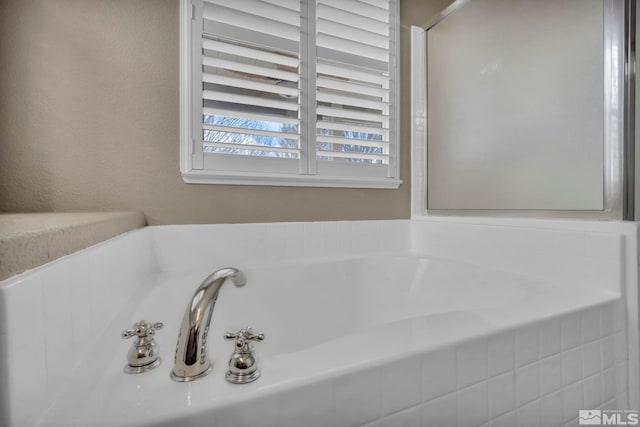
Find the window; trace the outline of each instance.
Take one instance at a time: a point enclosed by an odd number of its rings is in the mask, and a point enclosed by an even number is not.
[[[397,188],[401,182],[398,178],[397,91],[398,0],[181,0],[181,170],[185,182],[208,183],[348,187]]]

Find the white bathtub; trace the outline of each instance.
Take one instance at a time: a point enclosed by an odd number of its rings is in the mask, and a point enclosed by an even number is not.
[[[46,391],[30,412],[28,403],[11,397],[4,403],[10,415],[4,425],[79,426],[352,426],[361,425],[382,426],[563,425],[577,422],[578,409],[636,409],[631,402],[629,356],[623,268],[625,256],[620,233],[529,230],[539,236],[516,247],[523,259],[539,249],[544,237],[563,249],[573,245],[573,254],[551,254],[548,261],[535,260],[531,268],[513,253],[503,268],[465,256],[452,260],[444,246],[439,254],[413,240],[418,232],[431,244],[438,238],[408,221],[387,223],[348,223],[351,242],[345,249],[343,225],[291,225],[288,238],[275,242],[270,236],[287,234],[287,225],[150,228],[119,238],[33,273],[0,286],[10,304],[18,287],[39,286],[45,308],[49,296],[47,276],[76,271],[75,258],[85,256],[91,268],[105,263],[104,271],[86,273],[99,282],[88,291],[90,328],[78,329],[73,308],[67,320],[78,330],[65,350],[77,350],[69,358],[50,361],[47,355],[58,347],[47,335],[46,309],[42,321],[44,325]],[[190,383],[177,383],[168,378],[181,318],[196,287],[212,270],[228,266],[239,267],[248,277],[245,288],[224,284],[215,308],[208,344],[215,369],[207,376]],[[232,385],[223,379],[232,345],[222,339],[224,331],[249,326],[266,334],[266,340],[255,345],[262,376],[254,384]],[[164,322],[165,327],[156,334],[163,362],[156,370],[138,375],[123,374],[126,352],[131,343],[120,338],[120,332],[141,319]],[[334,239],[308,245],[308,237],[317,226],[319,236],[334,231]],[[84,287],[67,283],[67,295],[79,300]],[[9,368],[9,387],[21,387],[20,376]],[[236,240],[220,248],[220,241],[236,235]],[[373,233],[377,235],[375,246],[365,241]],[[585,266],[582,272],[570,269],[573,264]],[[303,242],[292,242],[299,231]],[[616,283],[603,283],[599,274]]]
[[[251,325],[264,331],[270,338],[258,346],[263,356],[294,352],[318,346],[345,335],[375,330],[381,325],[442,313],[480,313],[497,326],[510,326],[620,298],[620,294],[596,289],[577,290],[571,286],[557,287],[532,278],[450,261],[429,259],[416,254],[391,253],[345,257],[338,259],[312,259],[241,268],[249,278],[245,288],[223,287],[214,313],[213,334],[221,338],[225,330]],[[212,271],[208,270],[162,273],[147,288],[148,293],[137,305],[131,319],[151,317],[163,320],[171,313],[175,318],[166,334],[177,336],[179,321],[195,288]],[[224,347],[221,356],[227,357],[231,347],[221,341],[217,347]],[[461,329],[451,332],[453,340],[465,331]]]

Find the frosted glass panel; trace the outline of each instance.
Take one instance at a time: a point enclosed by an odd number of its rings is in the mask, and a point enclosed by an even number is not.
[[[472,0],[427,31],[428,143],[428,209],[472,209],[603,210],[603,182],[604,164],[603,0]]]

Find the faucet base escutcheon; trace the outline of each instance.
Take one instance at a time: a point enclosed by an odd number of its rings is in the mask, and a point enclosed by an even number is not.
[[[231,383],[238,384],[244,384],[252,382],[256,380],[260,377],[260,372],[261,371],[257,370],[250,374],[243,374],[235,373],[227,370],[226,376],[226,380]]]
[[[124,372],[128,374],[138,374],[146,372],[151,370],[155,368],[161,364],[161,358],[158,358],[153,362],[149,364],[141,366],[136,366],[126,365],[124,368]]]
[[[202,372],[198,374],[189,376],[187,375],[178,375],[172,370],[171,369],[170,376],[172,380],[179,382],[188,382],[193,381],[199,378],[203,377],[207,375],[211,372],[213,368],[213,364],[211,363],[208,368]]]

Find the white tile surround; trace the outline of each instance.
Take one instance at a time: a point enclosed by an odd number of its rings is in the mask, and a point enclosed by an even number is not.
[[[73,369],[90,353],[92,344],[98,339],[128,299],[132,297],[141,283],[148,280],[157,268],[151,244],[138,229],[107,241],[14,277],[0,283],[0,312],[3,317],[0,321],[0,385],[9,389],[0,391],[0,427],[20,425],[22,419],[34,411],[42,410],[70,374],[76,374]]]
[[[302,419],[305,427],[342,426],[422,426],[435,427],[458,426],[462,427],[481,426],[577,426],[578,409],[628,409],[627,382],[627,353],[624,344],[625,327],[623,317],[614,315],[620,303],[609,303],[526,327],[481,337],[467,342],[399,360],[394,363],[370,367],[353,376],[329,379],[304,388],[258,397],[242,404],[232,405],[212,415],[210,419],[214,426],[299,426]],[[570,326],[564,334],[545,334],[548,327],[574,323],[576,319],[580,329],[593,337],[590,341],[574,340]],[[598,318],[597,338],[586,326],[585,320]],[[535,355],[527,363],[518,364],[521,352]],[[498,366],[491,366],[491,355],[500,360]],[[176,424],[173,420],[160,426],[168,427]],[[245,409],[249,404],[251,411]]]
[[[69,374],[85,360],[91,346],[109,327],[127,325],[121,310],[160,271],[172,271],[241,262],[268,263],[282,258],[309,257],[395,251],[410,251],[516,272],[547,281],[571,281],[587,288],[599,288],[637,298],[630,290],[637,284],[637,241],[633,224],[575,222],[505,221],[505,225],[462,222],[449,221],[383,221],[150,227],[124,235],[0,283],[0,384],[9,385],[0,395],[0,427],[30,425],[33,414],[45,411]],[[412,354],[392,364],[370,365],[356,375],[340,378],[331,377],[306,387],[251,398],[252,411],[242,411],[233,405],[217,412],[212,420],[226,426],[257,425],[297,426],[303,418],[305,426],[473,426],[577,426],[577,409],[637,408],[637,333],[626,329],[627,322],[638,318],[620,299],[611,301],[559,316],[542,318],[539,322],[484,335],[419,354]],[[628,378],[634,379],[629,390]]]

